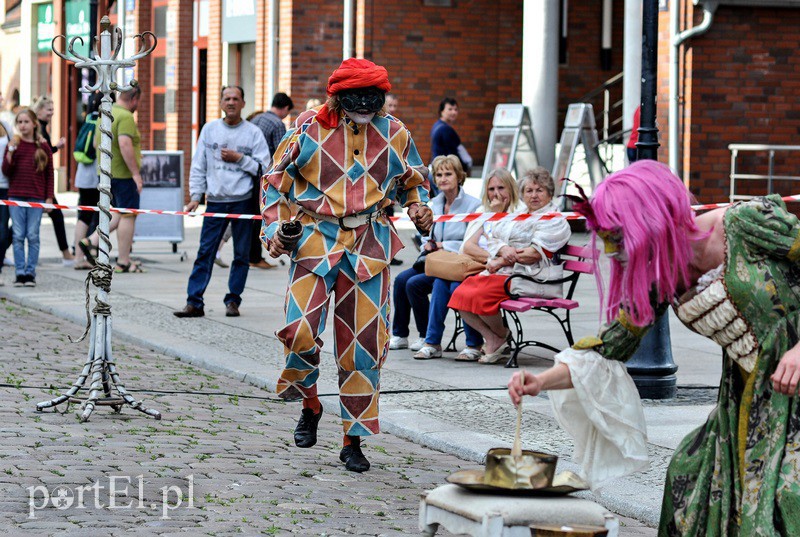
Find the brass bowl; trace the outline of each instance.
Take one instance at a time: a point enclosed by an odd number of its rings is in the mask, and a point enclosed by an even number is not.
[[[512,457],[510,448],[491,448],[487,454],[485,463],[484,484],[492,486],[510,489],[538,489],[552,486],[558,457],[555,455],[527,450],[523,450],[520,457]]]
[[[576,525],[571,525],[553,526],[542,526],[536,525],[530,526],[531,533],[531,537],[603,537],[608,535],[608,530],[604,527],[598,526]]]

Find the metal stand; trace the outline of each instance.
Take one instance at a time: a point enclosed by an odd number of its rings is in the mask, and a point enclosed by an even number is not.
[[[101,21],[99,38],[95,38],[95,59],[86,58],[76,53],[74,47],[76,40],[84,41],[79,37],[72,38],[68,47],[69,56],[56,49],[55,42],[65,36],[55,36],[51,45],[54,53],[66,61],[75,62],[76,68],[92,68],[97,74],[97,82],[80,90],[87,94],[98,90],[103,93],[100,109],[101,120],[100,124],[101,138],[99,150],[100,162],[99,206],[100,210],[98,232],[100,237],[99,252],[96,265],[86,278],[86,295],[87,329],[78,342],[84,339],[89,332],[90,344],[87,360],[78,379],[69,391],[52,400],[37,403],[37,412],[63,403],[82,402],[79,419],[83,422],[88,420],[97,405],[110,406],[119,413],[125,404],[157,419],[161,418],[160,412],[146,408],[129,394],[121,382],[112,355],[111,336],[112,332],[111,309],[108,299],[113,271],[109,261],[111,245],[109,234],[111,187],[111,159],[112,91],[128,91],[138,84],[132,79],[129,85],[119,86],[114,80],[116,72],[119,68],[134,67],[136,61],[150,54],[156,46],[156,37],[149,31],[134,37],[142,42],[139,52],[128,59],[118,59],[123,40],[122,31],[118,28],[113,29],[116,39],[113,39],[110,21],[106,15]],[[89,309],[89,281],[98,289],[95,298],[96,305],[90,318]],[[88,396],[84,399],[76,396],[91,378]],[[112,389],[116,390],[118,397],[112,394]]]
[[[590,193],[594,191],[595,186],[605,178],[607,171],[601,159],[597,148],[599,141],[593,109],[592,105],[587,103],[576,103],[569,105],[559,143],[559,150],[555,160],[552,176],[557,185],[557,191],[561,198],[560,205],[561,210],[567,209],[568,199],[564,196],[567,192],[568,183],[565,179],[570,177],[571,169],[575,159],[576,148],[579,143],[583,145],[584,154],[589,174],[589,185],[582,185]]]

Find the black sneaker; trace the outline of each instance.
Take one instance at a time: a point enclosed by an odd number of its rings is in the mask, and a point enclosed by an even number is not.
[[[32,275],[26,275],[26,280],[24,284],[25,287],[36,287],[36,281],[34,276]]]
[[[342,448],[339,459],[344,462],[347,470],[360,473],[369,470],[370,466],[369,462],[363,454],[360,447],[360,437],[354,436],[350,436],[351,444]]]
[[[25,275],[17,275],[13,285],[15,286],[13,287],[20,287],[24,286],[27,280],[27,276]]]

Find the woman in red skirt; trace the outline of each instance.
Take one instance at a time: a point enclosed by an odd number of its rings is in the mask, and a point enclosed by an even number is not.
[[[450,308],[458,310],[464,321],[484,337],[486,354],[477,361],[481,363],[495,363],[501,361],[509,347],[508,338],[510,334],[502,319],[499,309],[500,303],[509,298],[503,287],[515,264],[536,265],[542,260],[542,253],[549,257],[569,242],[571,232],[565,217],[546,220],[528,220],[517,222],[488,222],[478,231],[465,240],[464,252],[474,256],[476,248],[483,248],[487,259],[487,270],[465,280],[455,291],[448,304]],[[552,201],[555,188],[554,181],[546,169],[538,167],[526,173],[520,181],[518,191],[528,213],[541,214],[559,211]],[[498,186],[507,184],[511,176],[507,170],[497,169],[486,186],[483,198],[491,200],[499,196]]]

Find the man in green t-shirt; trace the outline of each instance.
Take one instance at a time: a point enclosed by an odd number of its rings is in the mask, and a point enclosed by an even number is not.
[[[142,184],[140,172],[141,160],[141,138],[133,114],[137,110],[141,95],[141,88],[137,86],[127,91],[119,93],[117,101],[112,108],[112,146],[111,178],[112,207],[139,209]],[[113,213],[109,227],[109,231],[117,230],[118,252],[115,272],[142,272],[141,265],[132,263],[130,256],[134,233],[136,214]],[[99,237],[96,231],[93,235],[79,242],[80,247],[89,262],[93,264]]]

